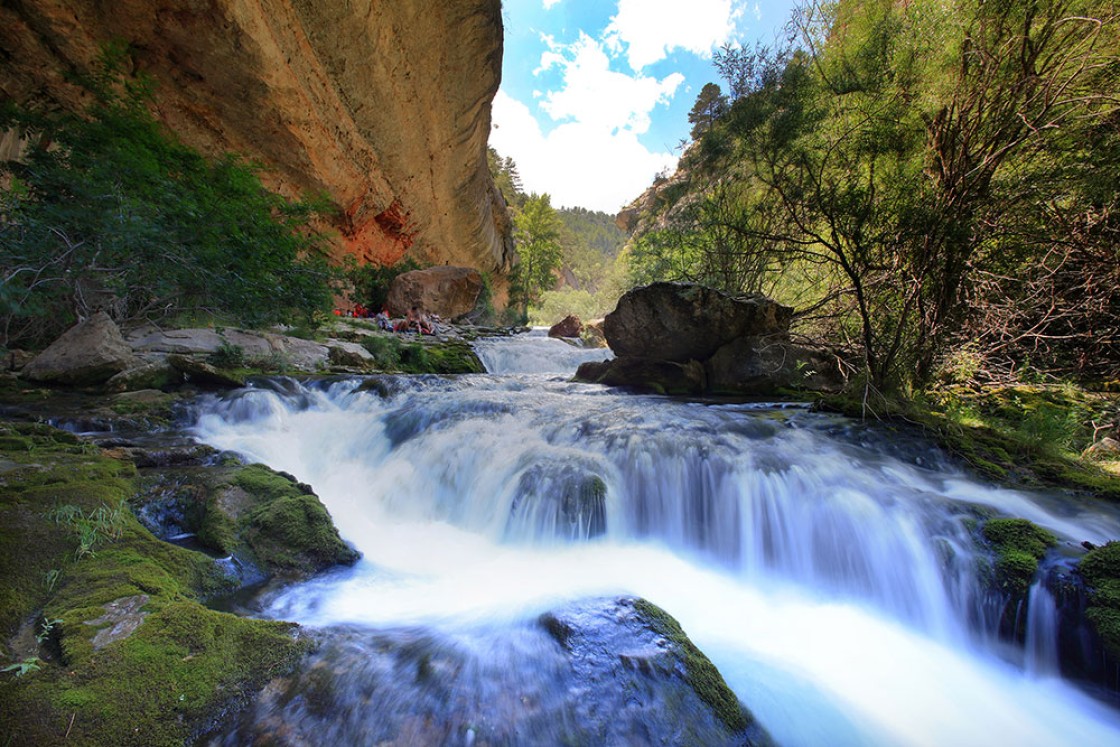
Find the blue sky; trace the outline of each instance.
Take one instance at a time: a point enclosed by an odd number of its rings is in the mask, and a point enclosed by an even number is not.
[[[752,45],[756,39],[771,41],[788,19],[794,0],[504,0],[505,48],[502,85],[494,104],[490,143],[502,155],[515,159],[526,191],[551,194],[554,206],[580,206],[613,213],[639,195],[661,170],[672,171],[679,156],[679,142],[689,136],[687,116],[705,82],[719,82],[710,54],[726,43]]]

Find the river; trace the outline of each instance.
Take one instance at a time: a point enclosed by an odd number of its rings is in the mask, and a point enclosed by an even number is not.
[[[1066,549],[1120,537],[1119,513],[1109,507],[987,485],[971,477],[919,439],[794,406],[695,401],[628,394],[567,381],[581,360],[605,356],[535,334],[477,343],[489,375],[382,377],[374,390],[360,390],[358,379],[305,385],[287,381],[266,383],[204,402],[193,431],[198,440],[288,472],[314,487],[345,538],[364,554],[359,564],[257,599],[258,614],[296,621],[315,630],[337,631],[351,663],[401,641],[399,632],[453,642],[458,669],[474,661],[466,706],[461,683],[423,708],[412,695],[356,693],[361,709],[333,702],[339,716],[317,716],[318,744],[372,737],[367,722],[384,721],[392,709],[497,709],[502,693],[547,676],[539,645],[524,638],[525,622],[580,600],[616,595],[643,596],[671,613],[779,744],[791,745],[1120,745],[1120,715],[1056,675],[1053,601],[1041,586],[1032,591],[1025,651],[997,639],[998,603],[978,580],[982,561],[974,540],[977,518],[1002,515],[1027,518],[1054,531]],[[543,730],[490,739],[493,743],[560,744],[563,737]],[[459,742],[471,744],[483,728],[465,724]],[[265,720],[283,707],[274,704],[252,717]]]

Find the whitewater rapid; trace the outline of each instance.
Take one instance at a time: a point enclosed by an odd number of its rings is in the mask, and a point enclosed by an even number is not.
[[[622,594],[642,596],[668,610],[720,669],[734,690],[781,745],[988,745],[1120,744],[1120,717],[1055,675],[1051,600],[1038,599],[1024,656],[996,641],[993,603],[980,583],[972,531],[978,518],[994,515],[1026,517],[1054,531],[1066,547],[1120,537],[1117,513],[1088,504],[986,486],[946,463],[934,448],[838,418],[805,411],[632,395],[566,381],[577,364],[604,355],[535,336],[484,342],[479,349],[491,375],[395,378],[388,397],[359,389],[359,381],[258,386],[205,404],[194,431],[199,440],[293,474],[316,489],[345,538],[364,554],[359,563],[264,599],[266,614],[314,626],[413,626],[452,633],[507,630],[571,600]]]

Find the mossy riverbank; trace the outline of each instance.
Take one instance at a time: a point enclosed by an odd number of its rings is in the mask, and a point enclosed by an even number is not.
[[[203,601],[237,585],[210,556],[157,539],[133,514],[128,502],[141,492],[137,467],[67,433],[40,424],[0,421],[0,577],[0,630],[7,673],[0,676],[0,744],[177,745],[202,732],[272,678],[291,670],[310,647],[293,624],[240,617],[208,608]],[[256,499],[246,500],[244,516],[234,514],[221,535],[232,545],[250,547],[258,561],[270,571],[306,572],[355,555],[339,539],[322,504],[292,481],[262,467],[231,467],[224,484]]]

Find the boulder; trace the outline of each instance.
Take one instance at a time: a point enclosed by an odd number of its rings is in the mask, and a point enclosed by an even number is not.
[[[583,327],[582,323],[579,317],[575,315],[570,315],[551,327],[548,332],[548,337],[558,337],[573,338],[580,337]]]
[[[577,600],[540,616],[537,624],[497,626],[478,632],[467,645],[435,628],[381,628],[368,630],[336,625],[316,631],[316,645],[296,673],[275,678],[243,712],[224,724],[216,744],[321,744],[326,733],[334,744],[579,745],[689,745],[759,747],[774,745],[773,739],[728,686],[722,674],[669,614],[640,598]],[[391,704],[370,715],[372,702]],[[308,707],[323,702],[331,707]]]
[[[264,337],[270,348],[269,358],[277,358],[286,366],[290,366],[303,371],[314,371],[326,366],[329,360],[329,350],[326,345],[310,340],[284,335],[269,333],[265,333]],[[250,362],[256,356],[249,355]]]
[[[765,394],[780,388],[835,392],[842,390],[844,383],[837,364],[837,357],[822,350],[796,345],[781,337],[743,337],[723,345],[705,364],[708,391],[719,393],[754,394]]]
[[[706,376],[704,366],[695,360],[685,363],[649,358],[621,356],[608,361],[586,362],[578,368],[575,379],[579,381],[633,389],[637,391],[661,394],[696,395],[706,391]]]
[[[1111,437],[1105,437],[1093,444],[1083,452],[1083,456],[1090,458],[1095,458],[1107,460],[1115,459],[1120,457],[1120,441]]]
[[[41,353],[23,367],[21,374],[25,379],[38,382],[77,385],[93,385],[103,383],[116,374],[130,367],[134,362],[133,352],[122,336],[117,326],[105,312],[98,312],[88,319],[72,327]]]
[[[429,314],[436,314],[447,320],[452,320],[473,310],[482,287],[482,275],[475,269],[463,267],[441,266],[403,273],[393,280],[388,294],[387,305],[392,316],[404,316],[414,305]]]
[[[158,390],[181,383],[183,378],[182,373],[164,359],[140,363],[139,366],[129,368],[111,377],[106,383],[106,388],[112,392],[127,392],[154,389]]]
[[[264,336],[234,329],[218,330],[211,328],[197,328],[162,330],[150,326],[139,328],[129,333],[127,340],[134,350],[138,352],[193,354],[207,354],[214,353],[224,346],[233,346],[241,349],[247,357],[267,356],[272,353],[272,347]]]
[[[329,354],[329,361],[332,365],[356,368],[363,368],[376,362],[374,356],[364,347],[358,343],[342,341],[334,341],[328,346]]]
[[[584,326],[583,331],[581,336],[586,346],[592,348],[604,348],[608,347],[605,335],[603,331],[604,319],[598,319],[587,322]]]
[[[35,355],[28,351],[17,349],[7,350],[2,359],[2,368],[6,371],[21,371],[30,361],[34,359]]]
[[[228,389],[244,387],[245,383],[243,378],[234,374],[223,371],[203,361],[183,355],[173,354],[168,356],[168,363],[183,375],[188,382],[203,388]]]
[[[786,335],[794,309],[761,296],[734,298],[714,289],[694,284],[660,282],[631,290],[621,297],[616,308],[604,319],[604,331],[608,344],[617,355],[680,362],[707,359],[723,346],[741,337]]]

